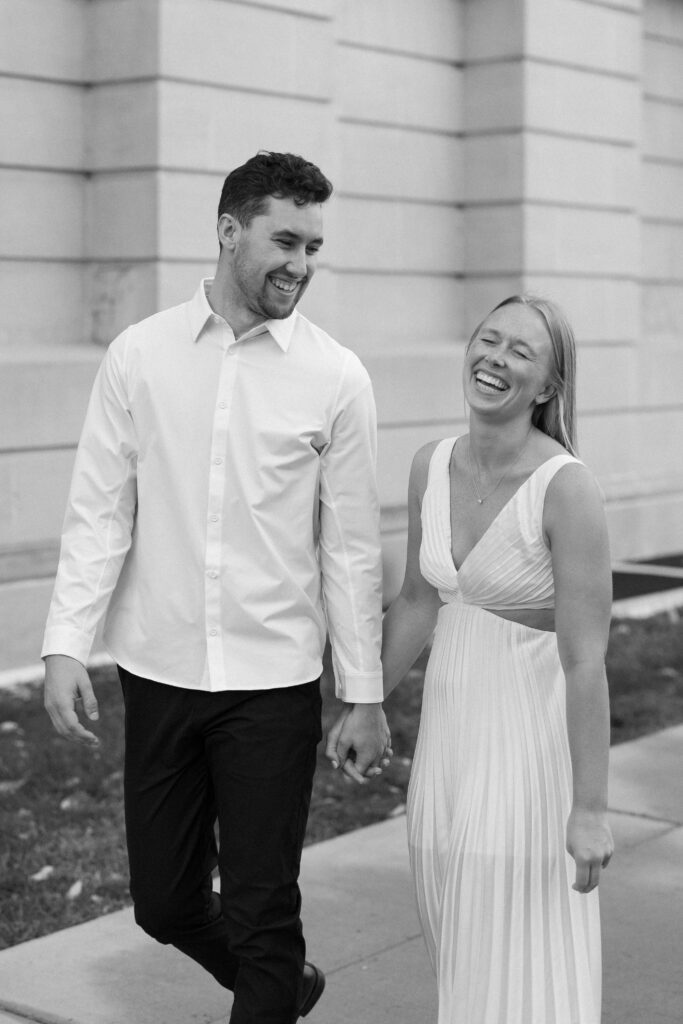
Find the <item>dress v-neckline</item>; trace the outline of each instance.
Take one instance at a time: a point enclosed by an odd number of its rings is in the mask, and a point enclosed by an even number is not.
[[[481,545],[502,516],[537,473],[546,465],[555,459],[564,457],[562,452],[547,459],[533,470],[529,475],[518,487],[500,509],[484,532],[465,556],[458,567],[455,564],[452,543],[453,539],[452,532],[451,493],[452,486],[451,475],[451,465],[456,444],[459,437],[456,437],[450,450],[447,465],[447,495],[448,499],[447,506],[447,521],[448,527],[447,532],[449,561],[456,575],[459,575],[468,561]]]

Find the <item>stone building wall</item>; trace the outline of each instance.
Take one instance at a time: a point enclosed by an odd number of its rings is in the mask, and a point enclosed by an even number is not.
[[[299,152],[320,164],[337,188],[327,211],[324,259],[301,309],[360,355],[374,378],[380,421],[379,463],[388,596],[400,582],[405,538],[405,496],[410,459],[421,443],[465,428],[459,375],[464,342],[475,323],[500,297],[524,289],[541,291],[563,303],[580,337],[580,449],[605,489],[615,558],[638,558],[683,550],[683,467],[681,463],[683,335],[683,2],[677,0],[238,0],[0,0],[0,623],[0,670],[35,663],[56,562],[58,539],[72,461],[88,390],[104,347],[126,324],[188,297],[216,262],[215,213],[223,175],[261,148]]]

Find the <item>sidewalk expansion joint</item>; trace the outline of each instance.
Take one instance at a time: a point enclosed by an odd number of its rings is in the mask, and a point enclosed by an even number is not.
[[[326,976],[330,977],[349,968],[366,962],[383,954],[400,948],[418,939],[422,939],[422,931],[407,936],[398,942],[380,948],[360,956],[353,960],[344,963],[334,968],[325,971]]]
[[[659,823],[672,826],[674,828],[683,826],[683,822],[675,819],[665,818],[651,814],[640,812],[623,810],[618,808],[610,807],[608,809],[609,813],[614,814],[641,819],[655,823]]]
[[[45,1013],[28,1007],[26,1005],[9,1002],[0,998],[0,1012],[6,1012],[14,1016],[19,1020],[28,1022],[28,1024],[74,1024],[74,1017],[67,1018],[49,1013]]]

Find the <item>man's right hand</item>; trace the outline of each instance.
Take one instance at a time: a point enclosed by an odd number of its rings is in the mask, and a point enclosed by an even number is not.
[[[57,732],[65,738],[90,746],[97,746],[100,742],[96,735],[83,727],[76,713],[76,703],[81,701],[85,715],[93,722],[99,718],[98,705],[87,670],[80,662],[66,655],[50,655],[45,658],[46,671],[45,676],[44,705]]]

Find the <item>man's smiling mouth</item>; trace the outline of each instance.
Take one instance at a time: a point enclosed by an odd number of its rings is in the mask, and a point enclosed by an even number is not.
[[[293,281],[272,276],[271,275],[268,279],[272,285],[280,291],[286,294],[293,294],[301,283],[300,281]]]

